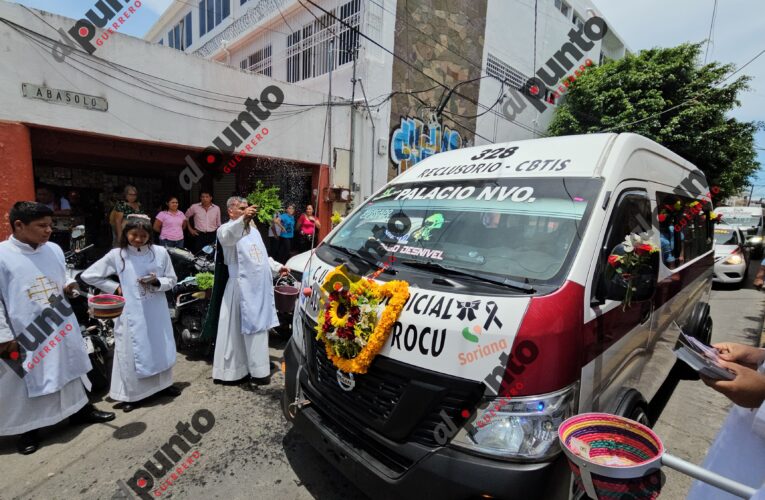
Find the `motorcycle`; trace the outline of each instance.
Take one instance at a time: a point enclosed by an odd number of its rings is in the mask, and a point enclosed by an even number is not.
[[[214,269],[214,264],[213,260],[214,248],[208,244],[196,256],[187,250],[175,248],[167,248],[175,271],[179,280],[169,295],[169,302],[170,314],[175,334],[176,343],[178,347],[194,348],[207,347],[205,342],[201,338],[205,319],[209,305],[212,292],[211,283],[198,283],[197,276],[201,273],[212,273]]]
[[[114,335],[114,322],[110,319],[96,319],[89,314],[86,301],[71,301],[71,306],[78,321],[85,346],[91,361],[92,369],[87,375],[95,391],[109,386],[110,378],[109,359],[113,354],[115,340]],[[85,245],[85,227],[81,225],[73,228],[70,241],[70,250],[65,253],[66,271],[68,278],[76,280],[81,290],[75,290],[75,297],[86,297],[97,293],[96,289],[83,282],[80,276],[87,263],[85,252],[95,245]]]

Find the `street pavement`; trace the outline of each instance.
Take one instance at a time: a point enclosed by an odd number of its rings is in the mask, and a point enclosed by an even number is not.
[[[130,498],[122,490],[138,470],[174,436],[178,422],[190,422],[196,413],[199,439],[182,457],[188,468],[157,498],[294,499],[365,499],[364,494],[349,483],[296,433],[282,416],[280,406],[283,378],[280,372],[275,373],[271,386],[250,391],[238,386],[213,385],[211,378],[211,365],[206,361],[179,354],[174,376],[183,393],[177,398],[158,397],[131,413],[117,412],[117,419],[111,423],[75,428],[63,424],[44,430],[42,449],[30,456],[17,455],[13,439],[0,437],[0,499],[105,499]],[[655,429],[671,453],[695,463],[701,463],[730,406],[727,399],[698,382],[681,381],[666,405]],[[754,343],[759,340],[765,303],[765,295],[747,286],[742,289],[713,289],[711,304],[714,321],[714,339]],[[667,469],[667,481],[661,498],[684,499],[691,484],[687,477]],[[271,358],[276,364],[280,359],[285,340],[271,336]],[[112,409],[114,402],[102,400],[96,404],[100,409]],[[199,457],[190,464],[184,460],[192,454]],[[758,263],[750,267],[750,282]],[[202,417],[211,413],[215,422]]]
[[[732,404],[727,398],[706,386],[700,381],[680,381],[654,427],[669,453],[696,464],[702,464],[709,448]],[[753,288],[751,284],[759,267],[759,261],[752,260],[745,285],[739,289],[729,286],[714,286],[710,301],[711,312],[714,324],[712,342],[735,342],[752,345],[759,345],[761,337],[765,307],[765,294]],[[685,499],[692,483],[689,477],[665,467],[667,481],[662,490],[661,498],[673,499]]]

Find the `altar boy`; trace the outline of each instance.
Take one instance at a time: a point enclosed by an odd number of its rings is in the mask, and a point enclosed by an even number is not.
[[[86,376],[91,366],[76,318],[64,297],[76,287],[76,282],[67,279],[64,256],[60,246],[48,241],[52,231],[52,209],[35,202],[17,202],[10,211],[10,222],[14,233],[9,239],[0,243],[0,358],[0,413],[0,435],[20,435],[16,447],[21,454],[32,454],[39,446],[37,429],[55,424],[70,416],[73,423],[98,423],[114,419],[114,413],[99,411],[89,403],[86,391],[91,386]]]

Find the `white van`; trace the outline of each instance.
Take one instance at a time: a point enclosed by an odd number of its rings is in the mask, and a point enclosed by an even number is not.
[[[689,210],[708,193],[706,179],[696,167],[658,144],[635,134],[595,134],[522,141],[461,149],[427,158],[395,179],[352,212],[317,248],[304,271],[302,287],[311,287],[310,297],[302,296],[296,308],[293,337],[285,349],[286,380],[284,414],[323,456],[370,496],[382,498],[565,498],[577,494],[557,441],[557,426],[573,413],[606,411],[650,423],[649,405],[676,363],[672,351],[679,335],[674,319],[688,332],[707,342],[711,332],[708,302],[713,266],[711,203],[702,210]],[[339,265],[362,276],[384,267],[377,281],[402,280],[409,282],[410,296],[385,344],[366,374],[347,374],[335,369],[315,335],[324,278]],[[628,308],[623,302],[626,287],[609,271],[608,256],[623,251],[625,236],[646,231],[644,237],[661,250],[635,277],[637,285]]]
[[[763,254],[763,240],[765,236],[765,230],[763,224],[763,207],[717,207],[716,213],[722,215],[722,223],[729,225],[740,227],[747,238],[746,243],[750,244],[756,258],[761,258]]]

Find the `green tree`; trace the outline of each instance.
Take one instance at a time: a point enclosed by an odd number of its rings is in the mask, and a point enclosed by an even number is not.
[[[749,184],[749,179],[759,168],[754,147],[754,134],[763,123],[742,122],[726,116],[727,112],[740,105],[737,94],[748,89],[749,76],[742,76],[728,82],[735,67],[730,64],[710,63],[702,66],[698,63],[702,44],[685,44],[672,48],[655,48],[589,69],[572,83],[563,102],[558,108],[549,128],[550,135],[584,134],[604,131],[637,133],[656,141],[694,164],[704,172],[710,185],[719,185],[723,195],[732,194]]]

